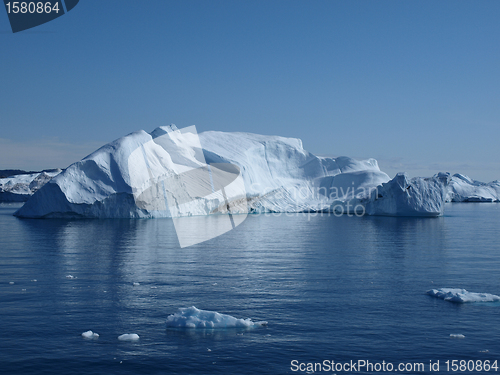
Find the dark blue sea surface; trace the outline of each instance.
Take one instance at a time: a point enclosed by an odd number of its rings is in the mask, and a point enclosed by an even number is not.
[[[353,217],[326,215],[251,215],[237,228],[215,239],[181,250],[171,220],[41,220],[19,219],[11,215],[20,205],[0,205],[0,372],[7,374],[284,374],[307,373],[306,364],[327,361],[344,362],[364,360],[374,363],[425,363],[425,371],[407,371],[398,373],[430,373],[429,362],[440,361],[441,372],[446,373],[445,360],[500,361],[500,303],[452,303],[425,295],[428,289],[447,287],[500,295],[500,204],[447,204],[444,218]],[[248,330],[234,329],[203,330],[166,329],[165,320],[179,308],[191,306],[258,321],[268,321],[268,326]],[[137,333],[141,338],[135,342],[121,342],[116,337],[125,333]],[[81,333],[91,330],[101,335],[97,340],[83,339]],[[316,373],[348,373],[316,368]],[[463,339],[452,339],[449,334],[463,334]],[[295,371],[292,361],[304,370]]]

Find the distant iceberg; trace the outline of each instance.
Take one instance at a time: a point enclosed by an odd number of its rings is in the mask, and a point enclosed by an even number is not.
[[[16,174],[5,178],[0,178],[0,202],[25,202],[37,191],[55,176],[61,172],[60,168],[54,170],[49,170],[41,172]]]
[[[227,328],[253,328],[268,325],[265,321],[254,322],[250,319],[239,319],[229,315],[223,314],[213,311],[200,310],[193,306],[188,308],[179,308],[178,312],[167,317],[166,326],[172,328],[202,328],[206,329]]]
[[[449,185],[448,183],[446,202],[500,202],[500,181],[496,180],[488,183],[484,183],[470,178],[467,176],[460,174],[455,174],[451,177],[449,173],[440,173],[435,177],[449,178]]]
[[[80,161],[73,164],[37,191],[15,215],[20,217],[39,218],[139,218],[198,216],[229,213],[298,212],[332,212],[342,214],[358,214],[403,216],[437,216],[442,214],[449,178],[439,177],[410,179],[403,173],[392,179],[380,170],[376,159],[359,161],[348,157],[318,157],[303,149],[301,140],[297,139],[244,133],[231,133],[210,131],[199,134],[189,128],[179,130],[174,125],[160,127],[149,133],[142,131],[135,132],[106,145]],[[221,192],[213,179],[216,165],[233,165],[240,175]],[[193,177],[198,170],[201,175],[210,175],[210,179]],[[179,196],[179,188],[186,185],[190,188]],[[174,193],[176,199],[168,199]]]
[[[465,289],[451,288],[442,288],[440,289],[432,289],[426,292],[428,295],[445,300],[446,301],[461,303],[476,302],[491,302],[500,301],[500,296],[495,295],[487,293],[479,293],[469,292]]]

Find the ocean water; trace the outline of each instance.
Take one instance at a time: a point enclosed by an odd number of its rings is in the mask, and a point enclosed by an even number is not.
[[[445,361],[457,360],[483,364],[500,360],[500,303],[457,304],[430,297],[425,292],[433,288],[464,288],[470,291],[500,294],[500,204],[447,204],[445,216],[440,218],[338,217],[330,215],[251,215],[236,229],[207,242],[183,249],[179,247],[171,220],[31,220],[11,216],[19,205],[0,205],[0,372],[7,374],[278,374],[313,373],[307,363],[366,361],[373,363],[409,364],[424,363],[424,371],[409,370],[398,373],[434,373],[429,366],[439,360],[440,372],[448,373]],[[219,329],[213,330],[167,329],[165,320],[179,308],[191,306],[258,321],[268,321],[268,326],[251,329]],[[125,333],[137,333],[141,338],[134,342],[119,341],[116,337]],[[81,333],[91,330],[101,335],[97,340],[83,339]],[[316,373],[340,374],[349,372],[316,367]],[[357,368],[358,373],[391,373],[382,371]],[[482,372],[476,367],[468,373]],[[449,336],[464,335],[460,340]]]

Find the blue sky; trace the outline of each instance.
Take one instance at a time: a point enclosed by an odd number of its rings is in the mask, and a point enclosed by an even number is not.
[[[496,1],[183,1],[82,0],[71,12],[51,22],[23,32],[12,35],[5,10],[0,10],[0,169],[11,168],[36,169],[68,166],[107,142],[140,129],[150,131],[158,126],[175,123],[179,128],[195,124],[199,132],[209,130],[240,131],[301,138],[306,149],[316,154],[378,159],[380,167],[392,177],[397,171],[406,171],[412,176],[428,176],[440,171],[459,172],[484,181],[500,179],[499,139],[500,127],[500,2]]]

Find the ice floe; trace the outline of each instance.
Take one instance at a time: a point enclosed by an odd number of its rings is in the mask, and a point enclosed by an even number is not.
[[[84,332],[81,334],[83,338],[90,339],[95,339],[99,337],[99,334],[92,332],[94,331],[89,330],[89,331]]]
[[[250,319],[242,319],[236,318],[230,315],[218,313],[218,312],[197,309],[195,306],[185,308],[179,308],[178,312],[169,316],[168,317],[166,323],[167,327],[174,328],[253,328],[267,325],[267,321],[260,321],[254,322]]]
[[[500,301],[500,296],[492,294],[486,293],[478,293],[470,292],[464,289],[454,288],[442,288],[440,289],[432,289],[426,292],[428,295],[445,300],[446,301],[461,303],[474,302],[491,302]]]
[[[123,334],[118,337],[118,340],[123,341],[136,341],[140,338],[138,334],[133,333],[131,334]]]

